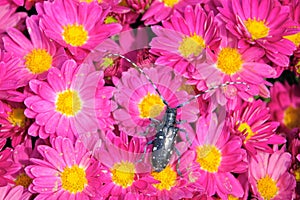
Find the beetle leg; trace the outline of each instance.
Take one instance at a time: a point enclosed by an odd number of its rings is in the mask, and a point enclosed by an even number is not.
[[[143,161],[145,156],[148,145],[153,144],[153,141],[155,140],[150,140],[152,141],[147,142],[144,148],[144,150],[142,156],[137,162],[138,163]]]
[[[181,155],[179,151],[175,146],[174,149],[176,153],[178,156],[178,158],[176,166],[176,170],[178,175],[181,176],[182,176],[182,173],[179,168],[180,163],[180,159]]]
[[[152,122],[150,123],[155,123],[159,124],[160,122],[160,121],[154,118],[150,118],[148,119]]]
[[[190,146],[191,144],[192,146],[192,143],[190,139],[186,130],[184,129],[180,129],[178,130],[182,132],[186,134],[185,135],[186,139]]]
[[[182,124],[187,123],[187,120],[180,120],[175,122],[177,123],[175,124]]]
[[[150,122],[151,122],[149,126],[147,127],[145,131],[140,134],[143,136],[147,136],[149,132],[149,129],[152,128],[156,127],[160,122],[161,121],[151,118],[149,118]]]

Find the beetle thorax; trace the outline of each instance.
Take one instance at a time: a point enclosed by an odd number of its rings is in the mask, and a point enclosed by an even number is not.
[[[165,121],[166,119],[165,123],[167,126],[171,126],[175,124],[176,122],[177,113],[177,109],[175,108],[171,108],[167,107],[165,115]]]

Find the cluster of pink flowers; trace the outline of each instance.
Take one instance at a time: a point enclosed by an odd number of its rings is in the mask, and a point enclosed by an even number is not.
[[[300,0],[90,0],[0,0],[0,200],[62,199],[91,200],[172,199],[256,199],[267,200],[300,199]],[[166,103],[173,108],[181,104],[177,111],[177,126],[179,130],[170,160],[165,168],[156,172],[151,164],[153,143],[158,124],[162,120],[167,107]],[[197,99],[192,98],[201,93]]]

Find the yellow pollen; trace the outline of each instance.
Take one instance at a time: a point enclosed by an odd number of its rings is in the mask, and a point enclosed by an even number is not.
[[[238,72],[242,67],[243,61],[240,54],[237,49],[233,48],[225,47],[227,48],[222,48],[218,55],[217,62],[217,68],[222,72],[228,75],[232,75]]]
[[[52,56],[44,49],[34,49],[30,52],[24,57],[25,61],[25,65],[28,70],[33,74],[39,74],[49,70],[51,68],[52,64]]]
[[[112,176],[112,181],[116,184],[123,187],[124,188],[131,186],[133,184],[135,176],[135,166],[132,162],[124,161],[126,162],[122,161],[118,163],[115,163],[111,170]]]
[[[24,188],[28,188],[31,183],[32,183],[32,179],[26,174],[24,173],[19,174],[16,178],[15,181],[16,186],[17,185],[20,185],[24,187]]]
[[[84,25],[79,25],[75,23],[76,24],[70,24],[63,26],[63,30],[62,35],[64,41],[68,44],[75,47],[79,47],[83,45],[87,42],[88,38],[88,33],[83,26]]]
[[[258,191],[263,198],[265,200],[269,200],[273,198],[277,195],[279,189],[276,184],[276,183],[273,179],[268,176],[270,175],[266,175],[266,176],[262,178],[257,181],[257,187]]]
[[[118,21],[115,17],[111,16],[107,16],[104,21],[105,24],[108,24],[117,23]]]
[[[300,182],[300,167],[298,168],[294,171],[294,172],[296,180],[296,182]]]
[[[245,122],[243,123],[241,123],[238,128],[238,132],[239,130],[242,134],[243,132],[245,136],[246,134],[246,137],[244,141],[245,144],[250,138],[256,134],[256,133],[252,131],[251,127]]]
[[[26,118],[24,114],[24,109],[22,108],[13,108],[11,112],[7,113],[9,114],[8,119],[9,122],[14,126],[24,127],[25,125]]]
[[[178,0],[162,0],[162,1],[166,7],[174,7],[174,5],[175,5],[180,1]]]
[[[55,103],[57,113],[58,112],[59,112],[64,115],[69,116],[74,116],[81,110],[82,106],[81,100],[77,92],[72,90],[68,90],[70,89],[66,90],[57,94],[57,99]]]
[[[239,200],[239,198],[232,195],[228,195],[228,200]]]
[[[61,174],[61,178],[62,186],[63,189],[69,191],[70,193],[74,193],[81,192],[83,191],[88,182],[86,176],[85,170],[81,168],[76,165],[71,166],[73,167],[66,167]]]
[[[177,177],[177,173],[169,166],[168,165],[165,169],[160,172],[152,172],[151,175],[157,180],[161,182],[153,185],[156,188],[160,190],[170,190],[174,185],[175,187]]]
[[[90,3],[94,1],[92,0],[80,0],[80,2]]]
[[[292,35],[285,36],[283,37],[289,40],[294,43],[296,47],[300,46],[300,32],[297,33]]]
[[[215,146],[206,144],[207,145],[199,146],[196,151],[197,153],[197,160],[196,160],[200,165],[201,169],[207,171],[211,173],[213,173],[217,172],[221,162],[221,159],[222,155],[219,149]]]
[[[269,27],[266,25],[264,20],[248,19],[249,20],[245,20],[244,23],[249,33],[250,33],[253,40],[259,39],[268,36],[269,32]]]
[[[188,57],[193,55],[195,56],[199,56],[199,55],[203,50],[205,47],[205,43],[204,39],[200,36],[196,34],[192,35],[193,36],[183,38],[183,39],[180,43],[178,50],[180,53],[184,58],[188,58]]]
[[[138,108],[140,113],[140,117],[143,118],[154,118],[160,115],[160,113],[164,110],[164,106],[165,106],[159,95],[155,94],[150,94],[148,91],[148,94],[142,99],[138,105]]]
[[[300,108],[295,108],[291,106],[289,106],[284,112],[283,123],[284,121],[285,126],[289,128],[290,129],[297,128],[295,127],[300,127]]]

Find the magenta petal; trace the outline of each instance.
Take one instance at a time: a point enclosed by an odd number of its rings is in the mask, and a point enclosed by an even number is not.
[[[49,189],[51,190],[55,188],[56,187],[60,186],[61,182],[60,177],[58,176],[51,176],[47,177],[40,177],[34,178],[33,182],[32,183],[37,186],[43,187],[44,189],[45,191],[45,189]],[[43,190],[42,191],[38,191],[39,193],[43,193]]]
[[[2,200],[10,200],[17,199],[21,199],[22,193],[23,195],[23,190],[24,188],[22,186],[18,185],[15,187],[11,188],[9,192],[5,197],[6,198]]]
[[[49,162],[54,166],[60,171],[63,171],[66,165],[63,161],[61,157],[58,152],[50,147],[44,146],[45,145],[40,145],[39,147],[38,145],[38,150],[43,154],[44,158],[48,160],[48,162]]]
[[[57,125],[59,121],[61,114],[56,112],[50,117],[50,118],[45,125],[45,130],[47,133],[51,133],[51,134],[55,133]]]
[[[38,101],[32,104],[30,107],[32,110],[38,113],[41,113],[49,111],[53,111],[54,109],[54,104],[51,102],[43,100],[39,100],[41,101]]]
[[[70,156],[74,154],[74,148],[72,143],[70,139],[64,138],[62,142],[63,152],[63,156],[67,166],[74,166],[72,165],[76,164],[76,160],[74,160],[73,156]]]
[[[35,177],[46,177],[57,176],[58,172],[58,171],[52,168],[40,166],[36,165],[37,166],[32,166],[30,169],[30,173]]]

